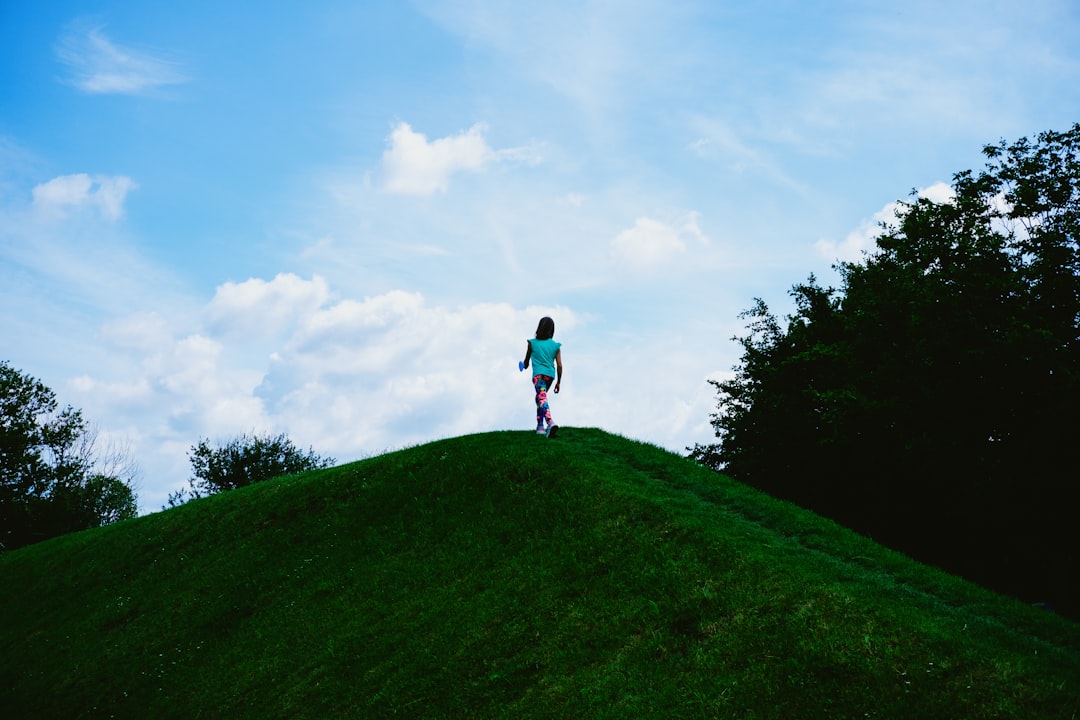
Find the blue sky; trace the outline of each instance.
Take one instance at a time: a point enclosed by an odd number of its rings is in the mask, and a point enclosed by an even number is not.
[[[759,296],[783,314],[789,288],[811,274],[835,282],[832,264],[870,247],[876,223],[913,190],[939,194],[955,172],[982,166],[982,145],[1067,128],[1080,119],[1080,7],[1069,0],[1016,2],[451,2],[36,2],[14,0],[0,4],[0,359],[42,380],[98,427],[100,443],[124,447],[140,465],[140,508],[155,511],[191,474],[186,453],[201,438],[224,440],[246,432],[285,432],[298,444],[345,461],[440,437],[532,425],[532,388],[515,367],[540,316],[553,315],[567,368],[563,391],[552,403],[557,423],[599,427],[676,450],[711,439],[712,379],[725,376],[739,358],[740,313]]]

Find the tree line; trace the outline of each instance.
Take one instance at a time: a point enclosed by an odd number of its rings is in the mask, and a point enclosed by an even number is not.
[[[874,248],[858,262],[839,262],[840,288],[822,287],[813,275],[790,290],[795,310],[781,322],[760,298],[743,314],[748,333],[736,339],[743,351],[732,378],[713,382],[719,403],[712,419],[718,442],[692,447],[691,456],[740,480],[819,512],[929,563],[1032,602],[1046,602],[1065,613],[1080,615],[1080,570],[1074,525],[1077,503],[1076,447],[1080,422],[1080,126],[984,147],[985,168],[954,174],[951,200],[938,203],[916,194],[900,205],[894,221],[883,223]]]

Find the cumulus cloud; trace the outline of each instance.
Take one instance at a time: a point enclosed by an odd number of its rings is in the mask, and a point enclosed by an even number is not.
[[[246,432],[285,432],[296,442],[343,461],[434,438],[495,429],[527,427],[531,421],[531,387],[516,365],[539,318],[547,313],[557,318],[560,337],[573,334],[581,316],[564,307],[516,307],[503,303],[481,303],[456,307],[431,306],[421,294],[396,290],[362,298],[336,298],[323,278],[281,274],[269,280],[255,278],[221,285],[201,313],[182,319],[141,312],[108,321],[97,333],[115,369],[111,377],[85,373],[72,382],[73,402],[95,418],[121,418],[147,478],[139,497],[144,509],[158,509],[186,475],[186,452],[201,436],[220,441]]]
[[[115,44],[105,36],[101,27],[87,27],[75,23],[61,38],[56,49],[57,58],[67,67],[69,74],[66,81],[85,92],[93,94],[124,94],[139,95],[162,86],[186,82],[177,63],[137,50]]]
[[[269,282],[255,277],[239,283],[227,282],[218,287],[205,312],[208,325],[215,333],[242,337],[274,335],[289,327],[299,319],[311,315],[329,299],[329,289],[325,280],[316,274],[309,282],[292,273],[281,273]]]
[[[822,239],[815,243],[815,247],[822,256],[831,261],[846,262],[860,262],[865,254],[875,249],[877,237],[882,233],[882,226],[894,224],[897,219],[897,213],[902,211],[902,205],[898,202],[891,202],[869,218],[864,220],[841,241]],[[939,182],[917,191],[918,197],[926,198],[936,203],[951,202],[954,197],[954,192],[951,186],[943,182]]]
[[[389,135],[389,146],[382,157],[383,189],[390,193],[410,195],[428,195],[438,192],[447,192],[451,175],[462,172],[481,172],[495,162],[508,162],[522,164],[535,164],[540,162],[539,150],[530,146],[495,150],[489,146],[484,136],[486,125],[478,124],[456,135],[429,141],[425,134],[414,131],[408,123],[400,122]]]
[[[32,192],[34,209],[41,215],[53,219],[63,218],[71,211],[89,208],[95,210],[105,219],[114,221],[122,217],[124,201],[128,193],[139,186],[130,178],[125,176],[106,176],[81,173],[56,177],[33,188]]]
[[[423,195],[446,191],[450,175],[464,171],[479,172],[495,159],[495,153],[487,144],[483,136],[484,126],[477,125],[455,136],[437,139],[430,142],[424,134],[415,132],[407,123],[402,122],[397,125],[390,135],[390,146],[383,154],[384,189],[391,193]]]
[[[918,192],[919,197],[926,198],[936,203],[941,203],[952,202],[955,198],[955,192],[951,185],[943,182],[938,182],[928,187],[919,189]]]
[[[201,312],[172,317],[142,311],[108,321],[97,333],[113,371],[84,374],[70,382],[66,399],[128,440],[144,474],[139,500],[144,511],[159,509],[190,473],[187,451],[201,438],[222,441],[246,432],[284,432],[300,446],[346,461],[437,438],[498,429],[528,429],[535,418],[528,375],[516,369],[539,317],[549,314],[557,320],[557,339],[565,343],[566,378],[553,407],[558,422],[576,426],[593,425],[635,437],[662,438],[680,448],[688,432],[707,439],[712,396],[704,377],[718,362],[709,351],[711,340],[670,332],[632,340],[598,326],[598,319],[564,306],[517,306],[507,303],[474,303],[455,307],[433,304],[419,293],[394,290],[361,298],[339,297],[321,277],[280,276],[222,284]],[[665,373],[637,388],[639,378],[655,375],[655,357],[631,351],[643,343],[665,347]],[[697,242],[693,215],[675,232],[685,246]],[[273,328],[269,334],[250,336],[238,329],[241,324]]]
[[[692,213],[681,226],[675,227],[651,218],[644,217],[636,219],[634,226],[619,233],[611,242],[611,251],[613,258],[618,264],[636,270],[649,270],[660,266],[687,252],[688,242],[701,246],[707,244],[708,240],[699,227],[697,213]]]
[[[276,355],[258,392],[269,412],[278,417],[303,418],[305,433],[321,439],[331,447],[384,449],[387,444],[527,424],[527,391],[515,361],[524,354],[525,339],[541,314],[558,315],[560,332],[572,332],[577,322],[575,314],[564,308],[516,309],[507,304],[475,304],[454,309],[428,306],[421,294],[393,291],[361,300],[345,300],[328,305],[306,320]],[[330,413],[311,411],[319,407],[332,409]]]

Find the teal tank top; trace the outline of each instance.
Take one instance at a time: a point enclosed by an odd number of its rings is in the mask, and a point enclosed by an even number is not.
[[[543,340],[532,338],[528,340],[532,349],[531,360],[532,369],[531,376],[544,375],[556,378],[555,357],[562,344],[551,339]]]

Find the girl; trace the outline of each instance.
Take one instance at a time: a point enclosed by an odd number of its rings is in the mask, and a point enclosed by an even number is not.
[[[554,392],[559,393],[563,369],[561,357],[561,343],[554,341],[554,321],[549,317],[544,316],[540,321],[537,328],[535,338],[528,340],[528,345],[522,369],[528,367],[531,358],[533,362],[532,382],[535,390],[535,395],[537,426],[535,431],[539,434],[545,434],[549,438],[555,437],[559,426],[554,424],[548,402],[548,389],[554,380]]]

